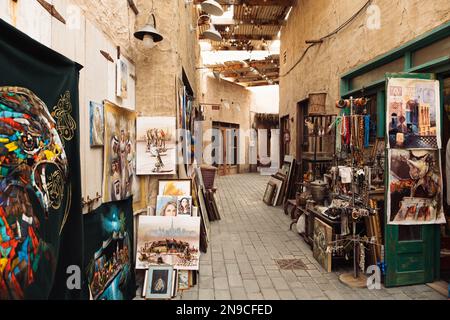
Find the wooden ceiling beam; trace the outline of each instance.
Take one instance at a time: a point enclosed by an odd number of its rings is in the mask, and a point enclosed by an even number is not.
[[[214,25],[218,28],[224,28],[239,25],[239,26],[252,25],[262,26],[277,27],[285,26],[287,21],[283,20],[271,19],[244,19],[240,20],[231,19],[227,20],[220,20],[214,21]],[[201,26],[205,25],[209,25],[209,20],[203,20],[201,18],[198,25]]]
[[[271,41],[276,40],[277,37],[272,35],[228,35],[223,33],[221,34],[224,40],[235,40],[239,41],[246,40],[256,40],[254,41],[260,40],[263,38],[265,39],[263,40]],[[200,35],[199,38],[201,40],[205,40],[206,38],[202,35]]]
[[[248,6],[272,6],[287,7],[292,6],[294,5],[296,0],[215,0],[222,5],[244,5],[244,4]],[[207,0],[194,0],[194,4],[200,4]]]

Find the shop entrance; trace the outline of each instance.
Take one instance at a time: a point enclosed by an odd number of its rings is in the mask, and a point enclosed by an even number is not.
[[[439,270],[439,259],[437,247],[439,247],[439,233],[440,227],[437,225],[414,225],[410,226],[404,225],[397,226],[386,223],[385,235],[386,241],[386,278],[385,283],[386,287],[428,283],[433,282],[437,277]],[[391,78],[431,79],[435,77],[431,74],[404,74],[390,74]]]
[[[215,153],[215,149],[212,150],[213,154],[212,155],[213,159],[218,159],[212,164],[218,168],[218,175],[224,175],[235,174],[239,172],[238,168],[239,146],[239,125],[237,124],[218,122],[213,122],[213,128],[215,132],[220,132],[219,139],[218,147],[221,153],[221,154],[216,157]],[[212,140],[214,144],[216,136],[213,135]]]

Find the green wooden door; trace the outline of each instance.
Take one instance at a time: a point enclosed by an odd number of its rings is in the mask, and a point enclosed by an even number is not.
[[[439,241],[439,225],[434,225],[402,226],[388,225],[386,219],[385,236],[385,253],[386,271],[385,286],[390,287],[425,283],[432,282],[438,277],[439,269],[439,254],[440,250]],[[399,74],[387,74],[386,76],[392,78],[406,78],[429,79],[435,79],[434,74],[417,74],[401,73]],[[388,171],[388,161],[386,161],[386,184],[385,188],[387,193]],[[388,139],[384,124],[383,129],[385,139]],[[380,116],[385,117],[385,112]],[[384,98],[384,104],[387,102]]]

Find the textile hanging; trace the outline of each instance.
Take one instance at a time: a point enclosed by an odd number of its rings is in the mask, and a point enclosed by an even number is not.
[[[128,300],[133,298],[136,292],[133,259],[134,248],[133,247],[133,216],[132,197],[126,200],[104,204],[92,212],[83,216],[84,230],[84,258],[86,278],[93,300]]]
[[[37,42],[0,19],[0,186],[0,299],[80,299],[86,291],[76,288],[69,290],[67,284],[69,265],[82,266],[82,231],[78,115],[78,83],[81,66]]]

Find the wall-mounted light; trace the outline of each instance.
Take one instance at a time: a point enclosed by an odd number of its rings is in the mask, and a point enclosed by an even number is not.
[[[217,1],[213,0],[205,0],[207,1],[203,1],[200,5],[202,11],[208,14],[216,16],[221,16],[225,13],[222,7]],[[191,0],[185,0],[185,5],[189,4],[194,2]]]
[[[147,24],[141,29],[138,31],[134,33],[134,37],[142,41],[143,41],[144,46],[149,49],[154,47],[156,44],[164,39],[160,32],[156,30],[156,19],[154,14],[152,13]],[[153,21],[153,26],[151,23],[151,18]]]
[[[209,19],[209,25],[210,25],[209,29],[203,32],[202,35],[204,37],[207,39],[214,41],[220,42],[223,40],[221,35],[216,29],[212,23],[211,18],[209,15],[200,15],[197,20],[197,24],[200,19],[204,17],[208,17]],[[198,29],[191,26],[191,31],[194,31]]]

